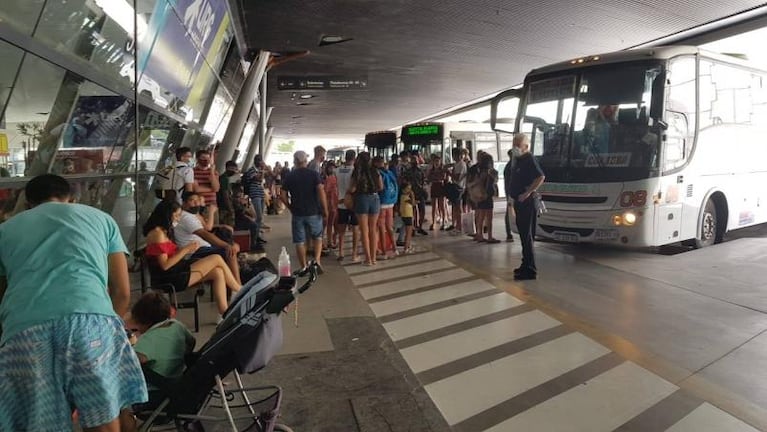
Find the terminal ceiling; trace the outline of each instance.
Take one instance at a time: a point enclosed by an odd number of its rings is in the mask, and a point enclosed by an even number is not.
[[[387,129],[490,94],[520,83],[530,69],[550,63],[585,55],[617,50],[637,45],[763,5],[762,1],[748,0],[570,0],[342,0],[330,1],[268,0],[235,0],[238,4],[246,48],[285,52],[311,50],[311,54],[277,66],[270,72],[268,104],[274,107],[271,119],[277,137],[342,137],[361,138],[366,132]],[[276,89],[277,76],[320,76],[367,77],[368,90],[317,90],[309,92]],[[349,37],[354,40],[334,45],[317,46],[322,35]],[[303,100],[298,96],[310,92],[315,98]]]

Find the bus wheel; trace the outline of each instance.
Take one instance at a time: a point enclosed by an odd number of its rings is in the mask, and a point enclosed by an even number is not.
[[[718,232],[717,210],[713,201],[709,200],[706,204],[700,226],[698,231],[698,235],[695,241],[695,247],[698,248],[706,247],[712,245],[716,242],[719,233]]]

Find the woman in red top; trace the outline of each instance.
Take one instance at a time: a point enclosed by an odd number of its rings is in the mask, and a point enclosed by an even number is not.
[[[195,252],[199,247],[198,242],[193,242],[184,247],[179,249],[173,241],[173,228],[178,222],[181,216],[181,208],[179,203],[163,201],[153,211],[143,228],[143,233],[147,240],[146,253],[147,261],[152,275],[153,283],[169,283],[173,285],[177,292],[201,282],[211,282],[213,294],[220,314],[224,313],[228,307],[226,292],[227,288],[233,292],[237,291],[242,287],[234,277],[227,265],[219,255],[211,255],[192,262],[184,257]]]
[[[332,161],[328,161],[325,165],[325,169],[324,173],[325,177],[324,182],[325,192],[327,197],[328,213],[328,218],[325,222],[327,235],[327,243],[332,249],[337,247],[335,227],[335,222],[339,200],[337,183],[337,179],[335,174],[336,164]]]

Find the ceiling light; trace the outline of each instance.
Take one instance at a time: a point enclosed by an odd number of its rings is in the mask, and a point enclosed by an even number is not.
[[[290,117],[293,119],[299,119],[303,117],[299,115],[295,115]]]
[[[318,46],[324,46],[336,44],[345,42],[353,40],[353,38],[346,37],[335,35],[322,35],[319,42]]]
[[[304,100],[313,98],[316,95],[308,94],[303,94],[299,96],[301,98],[299,99],[304,99]]]
[[[312,103],[306,102],[297,102],[296,105],[301,106],[306,106],[313,105]]]

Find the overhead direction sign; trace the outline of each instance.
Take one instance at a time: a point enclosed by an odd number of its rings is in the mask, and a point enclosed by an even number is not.
[[[304,77],[278,76],[277,79],[278,90],[363,90],[367,89],[368,85],[367,77],[356,77],[352,78],[348,77],[322,76],[306,76]]]

